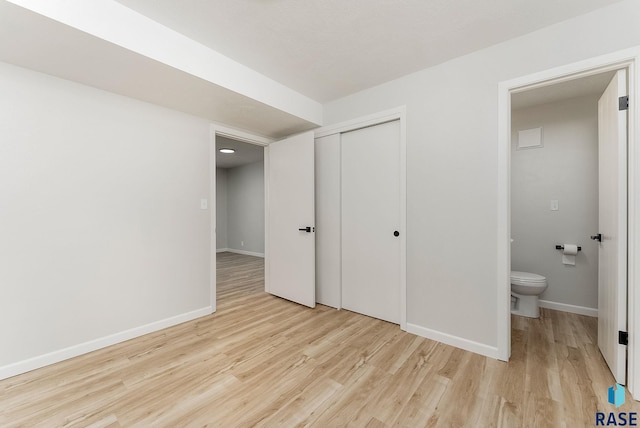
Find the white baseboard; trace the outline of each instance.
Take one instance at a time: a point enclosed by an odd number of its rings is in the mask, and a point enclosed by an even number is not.
[[[241,250],[226,248],[222,249],[217,249],[216,251],[217,253],[224,252],[228,252],[258,257],[264,258],[265,257],[264,253],[262,253],[254,252]]]
[[[589,316],[594,317],[598,317],[598,310],[595,308],[591,308],[561,303],[554,302],[543,300],[539,300],[539,306],[545,308],[566,312]]]
[[[498,359],[498,348],[466,339],[444,333],[413,324],[407,322],[407,332],[462,349],[468,351],[492,358]]]
[[[208,306],[197,310],[175,316],[100,338],[42,355],[0,367],[0,380],[24,373],[49,365],[54,364],[72,358],[128,340],[150,333],[208,315],[212,314],[212,307]]]

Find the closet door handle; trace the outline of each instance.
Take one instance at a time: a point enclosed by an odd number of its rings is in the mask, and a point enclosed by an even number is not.
[[[311,227],[306,227],[304,228],[300,228],[297,230],[302,231],[309,233],[311,233],[312,229]]]

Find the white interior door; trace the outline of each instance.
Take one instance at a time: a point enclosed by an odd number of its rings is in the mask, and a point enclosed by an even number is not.
[[[627,149],[627,110],[619,110],[619,97],[627,96],[626,71],[621,69],[614,77],[598,102],[599,120],[599,232],[601,239],[599,243],[598,312],[598,345],[618,384],[625,384],[626,372],[626,346],[618,343],[618,331],[627,331]]]
[[[266,195],[267,203],[265,219],[266,223],[265,262],[265,290],[272,294],[311,307],[315,307],[315,253],[314,168],[314,132],[307,132],[269,144],[265,151],[267,166],[265,174],[267,186]]]
[[[399,120],[383,124],[344,133],[341,140],[342,172],[342,307],[346,309],[395,323],[400,323],[400,241],[399,234],[405,232],[400,229],[400,127]]]

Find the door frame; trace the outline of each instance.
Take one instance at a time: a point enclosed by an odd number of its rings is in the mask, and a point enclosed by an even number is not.
[[[217,156],[216,141],[216,136],[221,136],[230,138],[247,143],[265,147],[275,140],[235,129],[218,124],[210,124],[209,156],[209,198],[210,202],[209,206],[210,212],[210,265],[209,269],[210,273],[210,297],[211,313],[216,312],[217,306],[217,288],[216,284],[217,272],[216,268],[217,256],[216,228],[217,224],[216,211],[217,207],[216,200],[216,160]],[[265,223],[268,206],[268,202],[266,198],[268,184],[265,180]],[[268,166],[267,157],[264,156],[264,161],[265,178],[268,171]],[[265,230],[265,249],[267,244],[267,235]],[[265,251],[265,267],[267,264],[267,255]]]
[[[389,122],[399,120],[400,124],[400,227],[401,232],[400,237],[400,328],[405,331],[407,330],[406,298],[407,294],[406,279],[407,275],[406,264],[406,247],[407,233],[406,210],[407,193],[406,176],[406,106],[400,106],[395,108],[379,112],[365,116],[331,125],[321,127],[315,130],[315,139],[335,134],[339,134]],[[340,284],[340,302],[339,307],[342,307],[341,296],[341,292],[342,284]]]
[[[640,86],[640,77],[637,72],[637,65],[640,58],[640,47],[636,47],[500,82],[498,86],[498,172],[497,239],[497,317],[498,359],[508,361],[511,351],[510,276],[511,264],[510,253],[511,219],[510,208],[511,94],[609,71],[627,69],[628,77],[628,90],[630,100],[628,114],[628,179],[628,212],[627,284],[628,292],[628,325],[627,329],[629,333],[627,385],[634,398],[640,400],[640,353],[636,353],[635,345],[640,339],[640,316],[636,316],[635,308],[640,308],[640,291],[636,285],[636,279],[640,273],[640,224],[635,220],[640,211],[640,151],[635,147],[635,143],[640,140],[639,111],[636,107],[637,91]]]

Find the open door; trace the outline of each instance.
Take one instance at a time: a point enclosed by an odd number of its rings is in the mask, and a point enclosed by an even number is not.
[[[599,232],[591,238],[597,241],[599,246],[598,277],[598,345],[618,384],[626,384],[626,345],[620,343],[619,338],[620,332],[627,332],[627,114],[624,98],[627,94],[627,85],[626,70],[620,70],[615,75],[600,99],[598,105],[599,137]]]
[[[314,176],[314,132],[307,132],[269,144],[265,151],[267,165],[265,182],[267,186],[266,201],[265,290],[274,295],[311,307],[315,307],[315,239]]]

